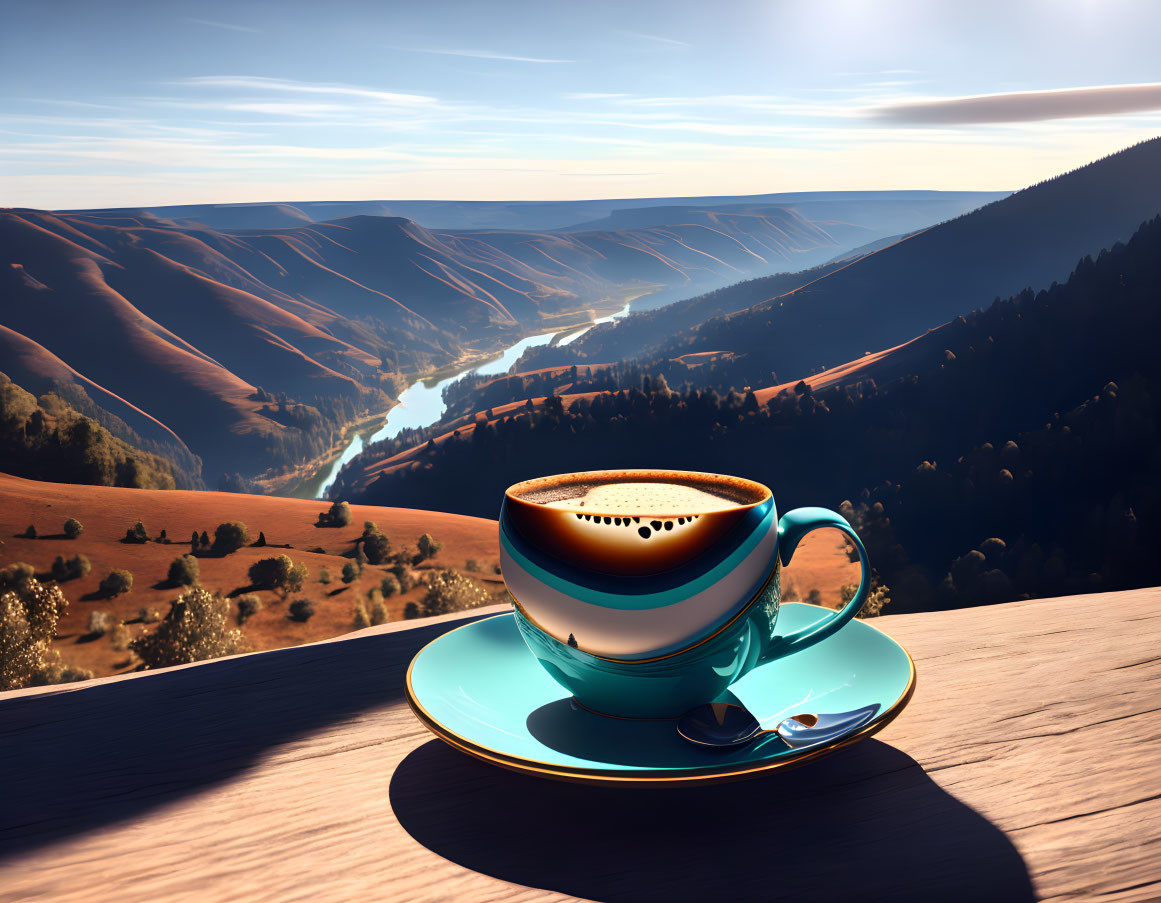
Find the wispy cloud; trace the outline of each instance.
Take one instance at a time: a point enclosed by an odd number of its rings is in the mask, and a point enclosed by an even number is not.
[[[545,64],[571,63],[576,61],[570,59],[542,58],[507,54],[485,50],[422,48],[398,48],[415,52],[490,60]]]
[[[576,100],[596,100],[626,98],[632,96],[626,93],[581,92],[563,94],[565,99]]]
[[[623,31],[622,34],[639,39],[673,46],[688,47],[693,46],[685,41],[669,37],[651,34],[628,31]]]
[[[916,101],[870,107],[865,113],[873,120],[890,124],[920,126],[940,126],[991,123],[1014,123],[1085,117],[1109,116],[1161,110],[1161,83],[1147,84],[1099,86],[1054,90],[1018,92]]]
[[[339,83],[307,82],[256,76],[219,75],[190,77],[170,84],[219,88],[234,88],[238,89],[357,97],[404,105],[430,104],[437,102],[437,98],[424,95],[385,91],[362,86]]]
[[[258,33],[260,29],[212,20],[208,20],[197,18],[187,17],[186,21],[210,27],[226,30],[253,33]]]

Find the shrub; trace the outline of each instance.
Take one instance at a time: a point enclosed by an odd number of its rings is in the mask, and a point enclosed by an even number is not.
[[[62,556],[56,556],[50,568],[53,579],[60,583],[73,579],[84,578],[91,570],[91,564],[85,555],[77,555],[67,560]]]
[[[502,571],[501,567],[498,563],[493,566],[493,570],[496,575],[502,575]]]
[[[292,620],[300,622],[304,622],[310,619],[315,613],[314,607],[310,600],[304,599],[298,599],[291,603],[289,607],[289,614]]]
[[[355,630],[360,630],[371,626],[371,624],[367,609],[363,602],[360,599],[355,606],[353,620],[353,625]]]
[[[133,575],[126,569],[114,569],[99,583],[99,591],[103,596],[112,597],[131,591],[133,584]]]
[[[91,636],[101,636],[105,634],[109,627],[109,617],[106,612],[100,611],[91,611],[87,623],[87,634]]]
[[[434,540],[430,534],[425,533],[419,537],[417,544],[419,555],[419,561],[431,559],[435,557],[443,547],[442,543]]]
[[[374,523],[368,522],[362,536],[361,549],[366,558],[371,564],[378,565],[387,561],[391,553],[391,544],[387,537],[380,531]]]
[[[250,536],[247,528],[242,522],[227,522],[219,525],[216,529],[212,549],[216,554],[225,555],[234,552],[250,543]]]
[[[430,616],[462,611],[488,604],[492,600],[486,590],[477,582],[450,569],[446,569],[428,576],[427,589],[420,605],[423,616]]]
[[[220,594],[212,594],[203,588],[195,587],[184,592],[171,605],[170,610],[154,631],[143,635],[130,643],[130,648],[142,661],[145,668],[157,668],[189,663],[233,654],[245,650],[241,631],[226,627],[229,604]]]
[[[390,597],[399,593],[401,588],[398,577],[393,573],[388,573],[382,579],[380,585],[380,591],[384,597]]]
[[[355,562],[349,561],[344,564],[342,570],[342,581],[348,585],[358,578],[360,571],[359,567]]]
[[[328,569],[322,568],[319,575],[318,581],[320,584],[327,585],[331,582],[331,576]]]
[[[75,539],[83,533],[84,529],[83,525],[76,518],[69,518],[64,524],[63,532],[68,539]]]
[[[30,686],[54,685],[93,679],[94,675],[92,671],[81,667],[69,666],[61,661],[58,653],[52,651],[45,657],[45,662],[29,683]]]
[[[161,620],[161,613],[156,609],[143,607],[139,609],[139,620],[146,624],[155,623]]]
[[[123,542],[131,544],[144,544],[148,542],[148,536],[145,528],[142,522],[138,521],[132,527],[127,529]]]
[[[329,511],[320,512],[316,525],[322,527],[342,527],[347,526],[353,521],[349,505],[346,501],[336,502],[331,505]]]
[[[248,573],[252,584],[256,586],[279,590],[284,597],[301,589],[307,575],[307,567],[301,563],[296,564],[285,554],[272,558],[262,559],[251,566]]]
[[[123,622],[118,622],[109,633],[110,642],[111,646],[114,651],[127,651],[132,638],[132,634]]]
[[[30,524],[27,528],[23,535],[25,539],[26,538],[31,539],[36,539],[38,534],[37,533],[35,526]]]
[[[17,588],[29,579],[35,577],[35,569],[31,565],[24,562],[16,562],[0,570],[0,589]]]
[[[262,609],[262,602],[256,594],[248,593],[240,596],[236,599],[238,608],[237,621],[238,625],[241,626],[254,615]]]
[[[888,588],[880,583],[878,575],[874,570],[871,575],[867,597],[860,609],[855,616],[859,618],[873,617],[880,614],[884,606],[890,602],[890,592]],[[848,584],[841,587],[841,606],[845,606],[854,596],[858,588],[858,584]]]
[[[265,547],[267,544],[267,542],[263,531],[260,531],[259,536],[255,544],[256,547]]]
[[[409,601],[405,606],[403,612],[404,619],[416,619],[421,617],[419,606],[413,601]]]
[[[191,586],[198,582],[200,575],[200,567],[197,559],[191,555],[187,554],[175,558],[171,563],[168,570],[168,581],[171,586]]]
[[[820,590],[816,588],[813,588],[809,590],[806,601],[810,604],[817,605],[821,605],[822,599]]]
[[[59,664],[59,659],[50,647],[60,617],[67,609],[68,603],[58,586],[41,584],[33,575],[21,580],[18,588],[10,589],[0,594],[0,690],[9,690],[34,685],[38,680],[45,683],[52,682],[53,667]]]
[[[208,549],[210,546],[210,541],[207,532],[203,530],[200,536],[199,541],[199,548],[203,548]]]
[[[389,619],[387,607],[382,599],[372,601],[370,612],[370,620],[372,625],[375,626],[386,623]]]
[[[478,573],[481,569],[479,562],[475,559],[468,559],[465,563],[465,570],[471,573]]]

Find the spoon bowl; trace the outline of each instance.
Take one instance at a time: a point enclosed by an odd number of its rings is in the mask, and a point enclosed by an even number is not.
[[[880,709],[877,704],[845,712],[824,714],[803,713],[783,719],[773,729],[766,729],[746,707],[736,703],[714,702],[695,707],[684,714],[677,722],[677,732],[687,741],[698,746],[723,749],[739,747],[771,734],[776,734],[791,748],[800,748],[832,741],[870,722]]]

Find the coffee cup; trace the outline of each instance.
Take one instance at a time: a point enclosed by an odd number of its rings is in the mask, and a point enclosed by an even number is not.
[[[779,518],[771,491],[760,483],[732,476],[664,470],[618,470],[555,475],[518,483],[506,490],[499,519],[501,571],[514,601],[516,622],[529,649],[545,669],[583,707],[604,715],[629,718],[676,718],[694,706],[710,702],[755,667],[823,642],[844,626],[860,609],[867,594],[869,570],[865,548],[844,517],[825,508],[797,508]],[[781,572],[805,534],[822,527],[837,528],[852,539],[863,569],[859,588],[840,611],[819,610],[820,618],[809,627],[783,635],[776,629],[781,597]]]

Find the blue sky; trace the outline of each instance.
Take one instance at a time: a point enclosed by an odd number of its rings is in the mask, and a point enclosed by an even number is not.
[[[388,198],[534,199],[725,194],[822,189],[893,188],[1000,189],[1021,187],[1161,132],[1161,5],[1147,0],[1055,0],[955,3],[926,0],[814,0],[810,2],[720,2],[439,0],[231,2],[0,1],[0,205],[56,208],[179,203]]]

